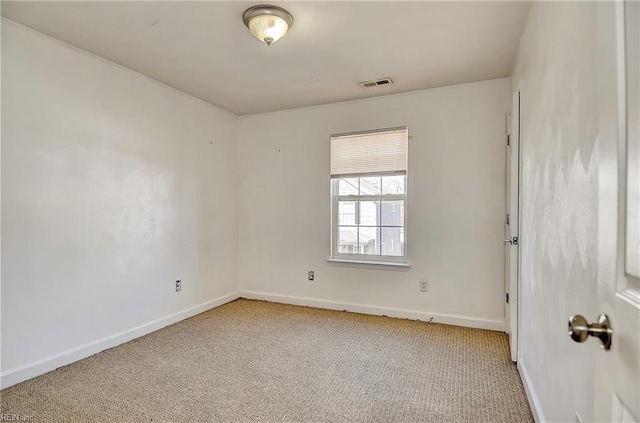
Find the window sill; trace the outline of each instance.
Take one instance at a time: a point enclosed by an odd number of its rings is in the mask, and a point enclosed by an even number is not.
[[[328,258],[325,260],[331,264],[350,266],[368,268],[377,268],[389,270],[406,270],[410,268],[410,264],[406,262],[377,261],[363,260],[353,259],[337,258]]]

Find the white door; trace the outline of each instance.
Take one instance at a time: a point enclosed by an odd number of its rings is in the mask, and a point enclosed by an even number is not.
[[[638,107],[640,75],[638,68],[640,5],[637,1],[622,2],[603,2],[598,4],[598,19],[599,131],[600,155],[598,177],[599,181],[598,256],[598,311],[609,318],[611,329],[611,346],[609,350],[599,349],[594,363],[593,416],[595,421],[618,422],[640,422],[640,215],[640,145],[638,135],[640,112]],[[585,316],[591,323],[599,316]],[[587,343],[601,343],[599,339],[590,339]]]
[[[518,289],[519,267],[519,160],[520,134],[520,92],[513,93],[512,109],[507,122],[507,132],[506,177],[506,207],[505,230],[505,267],[506,271],[505,278],[506,284],[505,288],[506,294],[505,320],[508,334],[512,361],[517,361],[518,353]]]

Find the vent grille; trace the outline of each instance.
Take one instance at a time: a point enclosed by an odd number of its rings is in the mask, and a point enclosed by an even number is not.
[[[359,85],[363,88],[369,88],[378,86],[389,85],[393,83],[392,79],[388,77],[386,78],[382,78],[377,80],[360,82]]]

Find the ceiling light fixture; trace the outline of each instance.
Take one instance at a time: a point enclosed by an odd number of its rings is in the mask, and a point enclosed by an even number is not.
[[[269,5],[257,5],[246,10],[243,15],[243,20],[245,24],[249,29],[253,36],[269,45],[275,42],[284,36],[293,24],[293,16],[286,10],[277,6]]]

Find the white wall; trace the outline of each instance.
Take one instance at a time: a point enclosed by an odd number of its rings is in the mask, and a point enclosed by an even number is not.
[[[598,218],[598,179],[597,52],[597,2],[534,2],[521,42],[513,78],[514,89],[521,91],[522,212],[521,247],[522,260],[521,323],[521,366],[539,409],[541,419],[551,421],[575,421],[575,411],[586,421],[591,419],[594,353],[599,349],[597,341],[576,345],[567,335],[566,323],[570,315],[581,314],[590,320],[596,318]]]
[[[128,70],[3,19],[2,32],[2,375],[15,375],[26,368],[93,343],[237,291],[237,117]],[[175,293],[174,284],[177,279],[183,280],[183,292]],[[169,321],[154,322],[155,328]]]
[[[505,182],[506,116],[509,99],[509,78],[492,81],[243,117],[239,121],[239,283],[244,295],[290,302],[366,311],[394,308],[401,311],[382,310],[385,314],[425,318],[454,323],[502,329],[504,320],[504,255],[503,238]],[[409,126],[408,227],[408,258],[412,267],[405,271],[364,268],[326,263],[330,248],[329,135],[338,133],[398,126]],[[418,293],[419,278],[429,278],[429,293]],[[315,282],[307,282],[307,270],[315,270]],[[344,307],[342,303],[360,304],[368,307]]]
[[[0,101],[0,341],[2,338],[2,326],[1,322],[2,310],[2,261],[2,244],[1,240],[2,228],[2,209],[1,205],[2,189],[2,150],[1,146],[2,142],[2,117],[2,101]],[[1,76],[2,62],[2,55],[0,54],[0,100],[2,93],[2,80]],[[4,21],[0,18],[0,52],[1,54],[2,29]],[[1,340],[0,343],[0,375],[2,367],[1,365],[2,359],[2,355]],[[0,377],[0,387],[1,385],[1,375]]]

